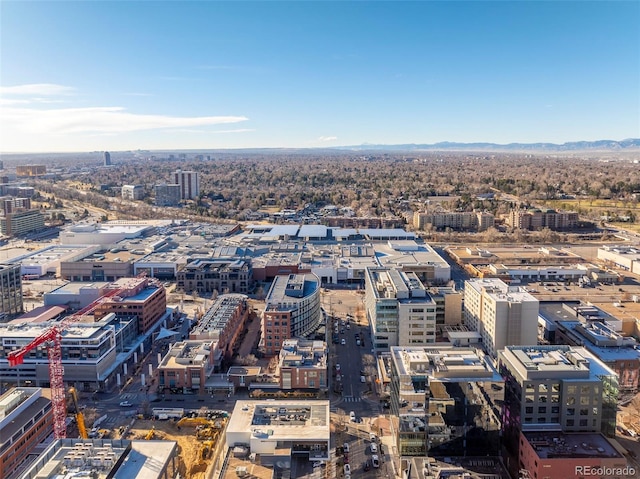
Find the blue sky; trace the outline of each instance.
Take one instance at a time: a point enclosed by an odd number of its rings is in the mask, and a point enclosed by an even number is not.
[[[640,136],[640,2],[634,1],[483,1],[343,2],[339,1],[255,2],[47,1],[0,1],[0,150],[5,152],[282,147],[304,148],[346,145],[489,141],[497,143],[618,139]]]

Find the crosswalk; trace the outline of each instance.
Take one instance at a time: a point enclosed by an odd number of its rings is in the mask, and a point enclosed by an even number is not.
[[[361,402],[363,398],[350,396],[346,396],[342,398],[343,400],[343,402]]]
[[[122,401],[134,399],[137,399],[137,394],[135,393],[126,393],[120,395],[120,400]]]

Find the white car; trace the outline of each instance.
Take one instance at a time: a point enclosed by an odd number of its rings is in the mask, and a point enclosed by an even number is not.
[[[346,341],[343,337],[343,339],[341,339],[341,345],[346,345]]]
[[[122,407],[130,407],[134,405],[128,401],[123,401],[118,404]]]
[[[351,422],[356,422],[356,416],[354,411],[350,411],[349,416]]]
[[[350,451],[349,445],[348,443],[344,443],[343,445],[343,449],[344,453],[349,453]]]
[[[370,445],[370,449],[372,454],[376,454],[378,449],[376,444],[375,442],[371,442]]]
[[[372,455],[371,459],[372,463],[372,465],[374,468],[378,468],[380,467],[380,463],[379,458],[377,455]]]
[[[345,475],[350,475],[351,471],[350,468],[350,464],[345,464],[344,467],[344,471]]]
[[[316,468],[324,466],[325,463],[322,461],[316,461],[314,462],[313,463],[313,468]]]

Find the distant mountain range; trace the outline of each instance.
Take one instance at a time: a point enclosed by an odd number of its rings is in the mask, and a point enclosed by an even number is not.
[[[610,151],[627,150],[640,149],[640,139],[636,138],[631,138],[618,141],[614,140],[580,141],[560,144],[548,143],[513,143],[507,144],[485,143],[473,143],[441,142],[433,144],[408,144],[392,145],[366,144],[354,146],[349,146],[335,147],[339,149],[358,150],[362,151],[367,150],[407,151],[430,150],[434,151],[451,150],[461,150],[476,151],[480,150],[491,151],[581,151],[590,150],[601,151],[605,150]]]

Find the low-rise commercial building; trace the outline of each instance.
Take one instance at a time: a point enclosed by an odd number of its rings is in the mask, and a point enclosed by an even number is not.
[[[278,371],[280,389],[287,390],[299,389],[316,390],[326,390],[328,386],[327,377],[327,344],[323,341],[290,339],[284,341],[279,354]]]
[[[328,400],[316,400],[294,401],[285,400],[267,401],[241,401],[237,401],[226,430],[226,442],[229,447],[248,446],[250,452],[259,455],[261,465],[274,465],[280,461],[290,461],[293,455],[308,457],[310,461],[316,460],[327,461],[330,457],[330,417]]]
[[[520,440],[519,468],[528,472],[531,478],[565,479],[571,477],[586,477],[596,479],[605,479],[638,477],[635,466],[629,464],[626,459],[602,434],[594,433],[588,433],[568,434],[556,431],[538,431],[534,432],[522,432]]]
[[[157,367],[158,381],[158,386],[160,390],[166,389],[198,394],[206,392],[205,387],[206,381],[214,371],[214,358],[216,347],[215,341],[197,340],[188,340],[175,342]]]
[[[633,273],[640,274],[640,248],[635,246],[619,245],[606,245],[598,248],[597,255],[598,259],[606,262],[610,265]]]

